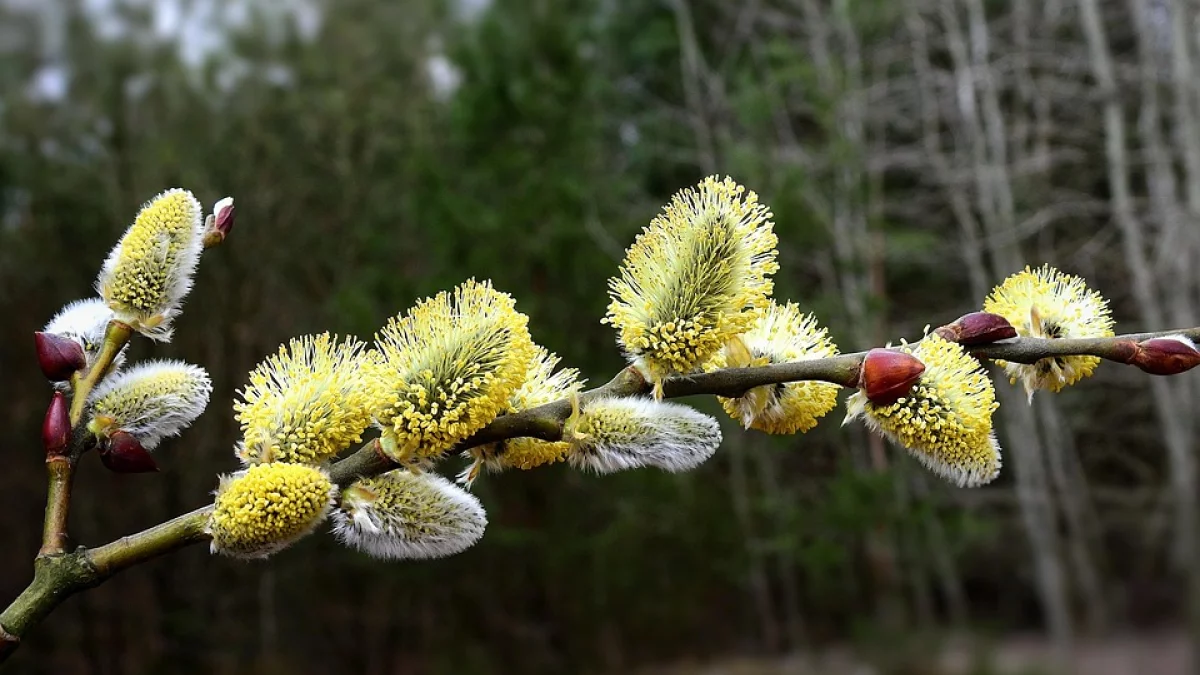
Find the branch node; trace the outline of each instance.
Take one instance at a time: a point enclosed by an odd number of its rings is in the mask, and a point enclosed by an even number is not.
[[[370,446],[373,453],[381,460],[387,463],[393,463],[393,461],[384,448],[383,443],[381,438],[376,438],[371,441]]]

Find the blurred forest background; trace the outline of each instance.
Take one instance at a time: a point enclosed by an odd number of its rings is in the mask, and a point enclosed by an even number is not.
[[[991,285],[1028,263],[1054,262],[1109,297],[1121,332],[1197,325],[1200,300],[1200,2],[1189,0],[334,0],[0,0],[0,364],[4,467],[0,474],[0,600],[14,596],[30,578],[45,491],[37,431],[50,391],[35,366],[31,336],[64,302],[87,296],[104,256],[143,201],[171,186],[189,187],[206,203],[235,195],[239,222],[227,244],[207,254],[171,345],[135,344],[135,357],[177,356],[206,366],[216,382],[212,405],[192,431],[161,449],[162,475],[112,476],[89,457],[82,468],[71,527],[79,543],[98,544],[204,504],[219,472],[234,470],[232,396],[256,361],[296,334],[326,330],[367,336],[416,299],[476,275],[516,295],[538,339],[598,384],[622,366],[611,329],[601,325],[609,278],[627,245],[676,190],[712,173],[731,174],[774,208],[781,249],[777,293],[817,313],[845,352],[908,337],[977,308]],[[198,547],[142,567],[67,602],[25,643],[10,673],[599,673],[738,655],[791,655],[847,644],[897,672],[933,672],[920,664],[944,636],[1037,634],[1053,655],[1112,636],[1185,635],[1200,624],[1200,529],[1195,466],[1197,375],[1158,380],[1109,363],[1077,388],[1032,402],[1001,378],[997,424],[1006,456],[1002,478],[981,490],[954,490],[854,425],[839,429],[840,409],[809,435],[781,438],[742,433],[727,419],[724,448],[702,469],[680,477],[650,470],[600,478],[559,468],[485,478],[476,485],[492,521],[481,545],[445,562],[385,564],[339,549],[330,537],[315,536],[262,565],[215,559]]]

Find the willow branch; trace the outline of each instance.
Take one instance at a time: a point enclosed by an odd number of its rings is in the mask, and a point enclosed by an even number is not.
[[[832,357],[749,368],[730,368],[667,379],[663,384],[664,398],[678,398],[697,395],[736,397],[755,387],[798,381],[826,381],[846,387],[856,387],[862,362],[868,351]],[[1147,339],[1179,335],[1200,341],[1200,328],[1123,335],[1109,338],[1067,339],[1018,338],[1003,342],[965,348],[978,358],[1030,364],[1044,358],[1079,355],[1089,355],[1124,364],[1129,363],[1136,344]],[[564,399],[538,407],[500,417],[461,444],[458,449],[462,450],[511,438],[526,436],[552,441],[561,440],[562,426],[571,412],[571,401]],[[605,385],[581,394],[581,403],[600,396],[632,396],[649,394],[652,386],[628,367]]]
[[[123,570],[190,545],[211,539],[205,529],[213,507],[209,505],[148,529],[93,549],[81,548],[71,553],[37,558],[34,582],[0,615],[0,662],[15,649],[20,637],[70,594],[96,585]],[[749,368],[732,368],[669,378],[662,384],[665,399],[697,395],[738,396],[757,386],[809,380],[823,381],[856,388],[866,351],[832,357]],[[1089,355],[1121,363],[1130,363],[1137,343],[1151,338],[1181,335],[1200,341],[1199,328],[1091,339],[1055,339],[1021,338],[966,349],[978,358],[1027,363],[1058,356]],[[454,448],[459,451],[515,437],[532,437],[550,441],[561,440],[564,423],[571,413],[572,401],[566,399],[500,417]],[[378,441],[373,440],[329,468],[332,480],[343,487],[359,478],[377,475],[397,467],[383,452]],[[604,385],[580,394],[581,403],[601,397],[622,397],[648,395],[653,387],[632,368],[626,368]]]

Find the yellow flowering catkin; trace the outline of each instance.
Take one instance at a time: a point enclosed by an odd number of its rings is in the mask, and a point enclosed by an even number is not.
[[[824,328],[818,327],[815,317],[802,314],[794,303],[781,305],[771,302],[766,311],[741,338],[732,340],[705,367],[709,370],[718,368],[762,366],[836,356],[838,351]],[[773,434],[790,434],[807,431],[815,427],[820,419],[836,406],[840,386],[826,382],[804,381],[761,386],[750,390],[738,398],[720,398],[726,413],[746,427]]]
[[[397,461],[410,466],[430,462],[492,421],[507,408],[510,398],[524,380],[535,351],[527,326],[528,317],[516,311],[513,299],[485,282],[468,281],[456,288],[453,294],[443,292],[419,303],[404,315],[391,319],[376,340],[384,362],[379,372],[388,397],[376,417],[382,429],[383,448]]]
[[[766,306],[774,285],[769,277],[778,269],[771,211],[757,201],[757,196],[728,178],[708,177],[694,189],[682,190],[637,238],[622,264],[620,277],[610,279],[610,303],[605,321],[618,329],[618,341],[629,359],[655,386],[655,397],[661,398],[661,381],[670,374],[693,372],[733,337],[748,329]]]
[[[1023,271],[1009,277],[991,292],[984,304],[984,311],[1002,316],[1015,328],[1019,336],[1055,339],[1110,337],[1114,334],[1113,323],[1107,303],[1098,293],[1087,288],[1085,281],[1079,277],[1064,274],[1048,264],[1036,270],[1026,267]],[[1076,355],[1044,358],[1033,364],[1024,364],[999,361],[1013,382],[1021,380],[1030,399],[1036,390],[1042,389],[1057,392],[1091,375],[1102,359],[1094,356]]]
[[[1001,467],[1000,449],[993,432],[992,415],[998,406],[992,382],[977,361],[959,345],[931,334],[915,345],[906,345],[901,348],[925,364],[925,371],[907,395],[889,405],[874,405],[860,390],[849,398],[846,422],[861,417],[872,430],[881,433],[904,448],[932,472],[960,486],[975,487],[993,481]]]
[[[469,486],[483,468],[496,473],[510,467],[525,470],[548,464],[565,460],[570,446],[567,442],[560,441],[554,442],[525,437],[511,439],[470,449],[465,454],[474,458],[474,462],[459,476],[459,482]],[[516,412],[533,408],[565,398],[580,391],[583,385],[577,369],[568,368],[553,372],[560,359],[540,346],[536,346],[524,383],[511,395],[506,412]]]
[[[487,523],[486,514],[478,499],[440,476],[430,473],[415,474],[405,470],[395,470],[377,477],[359,480],[343,491],[339,506],[333,513],[334,535],[346,545],[381,559],[398,559],[439,558],[459,553],[475,544],[483,535]]]
[[[105,379],[89,398],[90,420],[87,427],[95,434],[106,435],[119,430],[127,432],[136,438],[145,450],[152,450],[165,438],[175,436],[190,425],[206,408],[212,389],[211,379],[203,368],[178,361],[150,361],[141,363],[123,372]]]
[[[244,435],[238,453],[247,463],[280,462],[319,463],[331,459],[352,444],[360,441],[363,432],[371,424],[373,414],[384,402],[384,392],[374,371],[378,366],[374,353],[365,351],[366,344],[349,337],[340,341],[327,333],[294,339],[258,365],[250,374],[250,383],[241,393],[242,400],[233,404]]]
[[[116,318],[150,338],[163,341],[170,340],[172,319],[179,313],[182,301],[191,288],[193,276],[202,251],[202,208],[198,200],[187,190],[173,189],[160,194],[144,206],[131,226],[111,252],[105,263],[96,283],[97,291],[114,312]]]
[[[314,467],[299,464],[271,463],[254,465],[239,473],[222,477],[216,495],[215,506],[208,525],[212,552],[232,557],[249,559],[264,558],[287,547],[313,531],[326,518],[337,490],[325,473]]]

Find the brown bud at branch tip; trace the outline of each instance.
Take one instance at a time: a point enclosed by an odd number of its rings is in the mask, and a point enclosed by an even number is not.
[[[128,474],[154,472],[159,470],[155,461],[150,453],[144,449],[134,436],[124,431],[116,431],[110,435],[105,445],[100,448],[100,458],[105,467],[116,473],[124,473]]]
[[[71,439],[71,428],[68,409],[64,394],[60,392],[55,392],[44,419],[42,429],[42,440],[45,451],[48,456],[60,456],[66,454]]]
[[[45,377],[52,382],[59,382],[68,380],[76,372],[86,366],[85,354],[82,347],[75,339],[51,333],[35,332],[34,336],[37,355],[39,365]]]
[[[920,377],[925,369],[924,364],[913,356],[904,352],[877,348],[869,351],[865,357],[861,368],[859,386],[871,402],[877,405],[890,405],[909,392],[912,386]]]
[[[1154,338],[1138,343],[1130,362],[1145,372],[1157,375],[1174,375],[1182,373],[1200,365],[1200,353],[1189,339],[1183,336],[1171,336],[1160,338]]]
[[[1018,335],[1014,327],[1002,316],[985,312],[973,312],[959,318],[950,324],[937,328],[934,333],[945,340],[958,343],[967,346],[988,344],[1007,339],[1016,338]]]

